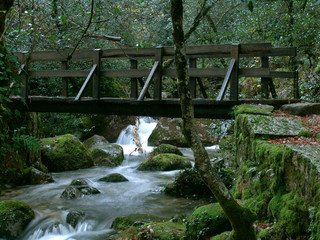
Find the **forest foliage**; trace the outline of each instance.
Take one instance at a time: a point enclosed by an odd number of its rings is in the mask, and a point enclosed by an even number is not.
[[[170,0],[120,0],[116,1],[96,0],[16,0],[7,15],[4,33],[0,36],[9,52],[73,49],[77,46],[81,49],[111,48],[169,46],[173,46],[170,12]],[[194,1],[184,0],[184,27],[187,33],[197,20],[198,25],[187,40],[186,45],[270,42],[274,47],[297,46],[297,58],[273,58],[270,64],[271,68],[278,70],[284,69],[299,70],[299,79],[300,95],[302,100],[313,102],[320,102],[320,66],[319,62],[320,44],[320,36],[318,24],[318,18],[320,11],[320,2],[316,0],[273,0],[269,1],[247,0],[198,0]],[[42,136],[51,136],[63,134],[62,129],[76,131],[83,128],[88,130],[79,115],[67,114],[48,114],[39,114]],[[10,89],[2,84],[9,81],[17,81],[17,67],[9,68],[7,57],[1,59],[1,84],[0,93],[1,115],[0,121],[8,121],[21,113],[7,109],[6,104],[9,100]],[[32,94],[37,94],[57,95],[61,88],[61,81],[57,79],[38,79],[29,83],[33,88]],[[102,84],[102,88],[110,96],[125,97],[128,93],[126,80],[106,79]],[[5,137],[16,138],[18,143],[16,147],[25,146],[36,149],[33,145],[24,129],[13,128],[10,134],[5,130],[1,130],[1,142],[8,142]],[[255,96],[259,90],[259,79],[254,78],[242,79],[240,85],[242,98]],[[274,80],[280,97],[285,98],[291,96],[292,80]],[[176,81],[168,78],[165,84],[165,90],[172,93],[176,90]],[[129,62],[119,61],[106,64],[108,68],[129,67]],[[199,61],[199,65],[227,66],[223,60],[217,62]],[[90,63],[84,63],[74,62],[74,67],[78,69],[87,69]],[[215,97],[217,92],[216,87],[208,87],[209,97]],[[260,66],[260,60],[256,59],[250,62],[241,63],[250,66]],[[110,37],[121,37],[122,41],[109,41]],[[12,152],[7,145],[1,144],[7,151]],[[36,69],[41,67],[35,64],[29,67]],[[43,68],[49,68],[56,63],[51,63]],[[141,64],[153,66],[151,62],[146,62]],[[70,91],[77,92],[71,85]],[[78,78],[78,87],[82,80]],[[10,57],[10,62],[17,61]],[[45,126],[51,126],[50,130]]]

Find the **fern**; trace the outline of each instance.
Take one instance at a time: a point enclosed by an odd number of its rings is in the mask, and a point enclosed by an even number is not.
[[[15,141],[18,143],[22,144],[24,147],[32,151],[40,151],[41,149],[41,145],[40,141],[36,137],[29,135],[24,134],[20,135],[18,131],[17,133],[14,134],[13,139]]]

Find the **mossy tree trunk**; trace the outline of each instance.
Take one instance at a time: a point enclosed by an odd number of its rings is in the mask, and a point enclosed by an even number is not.
[[[227,216],[231,224],[233,229],[231,238],[235,240],[250,240],[256,239],[252,225],[254,218],[251,211],[239,205],[232,196],[211,165],[207,152],[201,142],[196,130],[194,122],[194,112],[192,100],[189,87],[189,83],[187,73],[187,62],[184,42],[183,19],[183,5],[182,0],[171,0],[171,15],[173,27],[173,36],[175,48],[175,63],[178,79],[178,89],[180,97],[180,102],[183,122],[182,127],[184,135],[194,154],[195,160],[195,165],[202,179],[210,189],[220,204]]]

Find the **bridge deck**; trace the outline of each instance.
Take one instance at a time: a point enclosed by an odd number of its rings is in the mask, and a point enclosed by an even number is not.
[[[12,97],[12,107],[21,111],[38,112],[57,112],[80,113],[115,115],[147,116],[160,117],[181,117],[181,113],[179,99],[170,99],[156,100],[146,99],[143,101],[139,101],[136,99],[102,98],[99,100],[95,100],[91,98],[83,98],[79,101],[77,101],[72,97],[47,97],[29,96],[26,100],[26,104],[23,104],[20,97]],[[296,102],[299,100],[255,100],[219,101],[207,99],[194,99],[195,118],[229,119],[232,118],[231,112],[233,107],[236,105],[245,104],[267,104],[272,105],[277,109],[283,105],[291,102]]]

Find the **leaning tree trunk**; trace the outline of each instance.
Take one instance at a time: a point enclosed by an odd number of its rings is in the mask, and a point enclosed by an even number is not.
[[[194,123],[194,111],[188,82],[187,69],[187,61],[184,43],[183,20],[183,7],[182,0],[171,0],[171,13],[173,28],[173,36],[175,48],[175,63],[178,79],[178,89],[180,96],[180,101],[182,116],[182,120],[183,124],[182,128],[185,137],[194,154],[195,160],[195,165],[202,179],[210,189],[226,214],[232,226],[233,230],[231,235],[231,239],[238,240],[251,240],[256,239],[252,225],[254,218],[251,211],[239,205],[232,196],[224,184],[220,179],[217,173],[211,165],[207,152],[201,142],[196,130]]]

